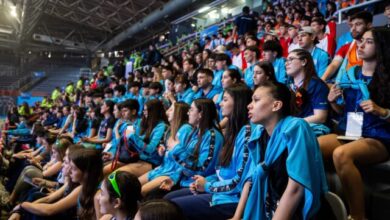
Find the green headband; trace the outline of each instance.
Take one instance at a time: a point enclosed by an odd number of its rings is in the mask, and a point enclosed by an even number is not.
[[[116,172],[111,173],[108,177],[108,181],[109,180],[114,190],[118,195],[120,198],[121,196],[121,195],[118,185],[116,181]]]

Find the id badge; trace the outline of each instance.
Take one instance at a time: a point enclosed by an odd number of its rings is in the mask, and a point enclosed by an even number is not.
[[[126,127],[126,136],[130,134],[133,134],[135,132],[134,127],[133,125],[130,125]]]
[[[357,137],[361,137],[362,135],[363,117],[363,112],[348,112],[347,117],[346,134],[344,135],[348,136]]]

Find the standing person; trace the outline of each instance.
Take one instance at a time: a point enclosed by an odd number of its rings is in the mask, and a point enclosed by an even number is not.
[[[266,82],[255,90],[248,108],[250,121],[258,126],[253,129],[248,146],[252,161],[249,175],[242,191],[239,204],[233,219],[241,219],[242,214],[245,220],[257,219],[261,220],[270,219],[309,219],[315,215],[320,206],[320,198],[327,189],[325,174],[322,159],[317,140],[309,125],[303,119],[291,117],[293,101],[291,94],[285,85],[278,83]]]
[[[379,28],[366,31],[360,41],[358,41],[358,55],[363,61],[362,67],[352,67],[347,74],[349,79],[333,86],[330,91],[328,98],[332,108],[337,112],[342,115],[339,125],[339,131],[349,131],[348,121],[354,119],[348,115],[355,114],[362,118],[357,121],[358,126],[354,127],[354,130],[358,129],[357,133],[361,133],[361,138],[350,142],[339,140],[336,134],[332,134],[320,137],[319,141],[322,152],[325,159],[332,159],[337,173],[340,178],[346,197],[352,219],[359,220],[365,219],[364,188],[362,179],[358,167],[371,164],[375,164],[384,161],[389,158],[390,136],[390,102],[388,98],[390,95],[390,81],[388,75],[390,68],[389,50],[390,46],[388,40],[390,37],[390,31],[384,28]],[[346,88],[342,83],[351,85]],[[343,97],[344,101],[339,102],[340,97]],[[344,88],[342,91],[340,87]]]
[[[238,34],[238,36],[242,36],[247,33],[250,32],[255,32],[256,30],[256,21],[254,17],[250,15],[250,9],[248,6],[244,6],[242,10],[242,15],[236,18],[234,22],[234,24],[233,35]]]
[[[247,86],[243,85],[228,87],[223,95],[224,97],[221,103],[222,115],[228,118],[228,123],[225,130],[225,138],[224,145],[218,157],[218,163],[216,167],[216,174],[206,177],[199,175],[195,175],[189,189],[181,189],[181,196],[171,198],[171,201],[175,202],[183,211],[187,219],[227,219],[233,216],[239,200],[239,196],[244,184],[244,179],[249,169],[251,162],[248,153],[249,152],[248,145],[251,129],[246,111],[242,112],[241,109],[243,109],[250,103],[252,92]]]

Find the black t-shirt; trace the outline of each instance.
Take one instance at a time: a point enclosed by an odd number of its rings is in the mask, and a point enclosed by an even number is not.
[[[279,202],[287,186],[289,178],[287,171],[286,165],[286,161],[288,156],[288,149],[286,148],[275,162],[268,167],[268,189],[266,197],[266,202],[265,206],[266,216],[272,217],[277,208]],[[262,154],[260,156],[260,161],[264,161],[264,157],[268,142],[270,138],[267,132],[263,132],[263,133],[259,140]],[[302,200],[299,206],[298,205],[297,211],[292,219],[300,219],[301,214],[300,210],[302,210],[303,205]]]
[[[107,131],[110,127],[112,129],[114,127],[115,123],[115,118],[111,116],[109,118],[105,119],[102,120],[100,124],[99,131],[99,133],[98,134],[100,138],[105,138],[107,133]]]
[[[92,120],[91,129],[95,129],[98,130],[101,122],[101,119],[99,118],[95,118]]]
[[[88,120],[85,118],[80,118],[82,119],[77,119],[76,126],[76,133],[82,133],[86,131],[88,127]]]

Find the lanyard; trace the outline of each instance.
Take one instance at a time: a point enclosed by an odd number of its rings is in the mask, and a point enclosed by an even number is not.
[[[117,167],[117,163],[119,159],[120,149],[121,147],[125,147],[127,151],[130,155],[130,157],[132,157],[137,153],[131,152],[128,148],[128,140],[126,136],[126,133],[127,129],[124,129],[123,134],[122,132],[122,136],[121,140],[123,140],[119,142],[119,146],[116,151],[115,157],[112,163],[111,164],[111,170],[113,171]],[[128,124],[129,123],[126,123],[126,127]],[[122,144],[123,142],[123,146]]]

